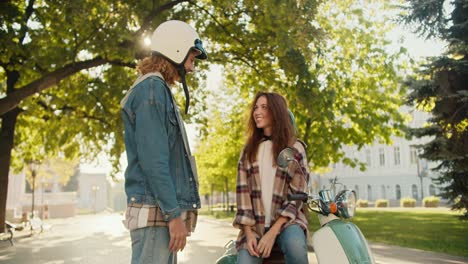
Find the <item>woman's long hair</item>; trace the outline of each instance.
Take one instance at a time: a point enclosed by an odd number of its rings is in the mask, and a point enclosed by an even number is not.
[[[144,58],[137,66],[137,69],[140,73],[142,75],[152,72],[160,72],[164,78],[167,83],[171,85],[174,85],[176,81],[180,78],[176,68],[168,60],[161,56],[156,55],[152,55]]]
[[[276,160],[281,150],[285,148],[293,145],[296,139],[294,128],[290,119],[288,111],[287,103],[285,98],[279,94],[271,92],[258,92],[255,97],[251,105],[250,115],[249,117],[247,133],[247,140],[245,150],[246,157],[250,163],[253,163],[257,158],[258,147],[262,140],[265,136],[262,128],[257,128],[253,115],[255,108],[254,109],[256,103],[261,96],[265,96],[267,100],[267,108],[271,116],[272,134],[270,138],[273,144],[273,163],[276,167]]]

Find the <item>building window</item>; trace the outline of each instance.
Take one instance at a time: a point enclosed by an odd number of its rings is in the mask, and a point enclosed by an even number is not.
[[[387,198],[385,185],[381,185],[381,195],[382,199],[386,199]]]
[[[394,147],[394,165],[398,165],[396,166],[400,165],[400,148],[398,147]]]
[[[397,184],[395,188],[396,198],[397,200],[401,199],[401,189],[400,185]]]
[[[379,148],[379,156],[380,166],[385,166],[385,157],[384,148]]]
[[[410,147],[410,163],[412,164],[416,164],[418,159],[417,154],[416,148],[414,147]]]
[[[372,193],[372,187],[369,185],[367,185],[367,189],[368,201],[372,201],[373,200]]]
[[[366,149],[365,151],[366,159],[366,165],[370,167],[371,165],[371,151],[370,149]]]
[[[418,200],[418,189],[416,185],[414,183],[412,186],[412,197],[417,200]]]
[[[436,194],[436,189],[434,185],[432,184],[430,184],[429,189],[429,195],[431,196],[435,196]]]
[[[356,184],[354,190],[356,195],[356,199],[359,199],[359,186],[357,185]]]

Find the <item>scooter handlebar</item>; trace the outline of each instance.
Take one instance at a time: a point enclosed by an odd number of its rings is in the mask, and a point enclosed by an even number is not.
[[[287,199],[293,201],[300,201],[307,202],[308,198],[308,194],[306,193],[298,193],[296,194],[288,194]]]

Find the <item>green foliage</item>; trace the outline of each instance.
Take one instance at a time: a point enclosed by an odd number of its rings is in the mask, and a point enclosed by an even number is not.
[[[135,71],[124,69],[119,65],[133,66],[134,59],[143,49],[140,29],[143,31],[150,26],[156,25],[167,16],[168,12],[162,13],[147,26],[143,21],[155,7],[148,1],[128,1],[124,2],[106,1],[71,1],[66,2],[52,0],[48,1],[7,1],[1,3],[0,58],[0,80],[5,81],[9,88],[2,82],[0,94],[7,95],[0,104],[2,106],[19,94],[19,100],[22,111],[16,123],[15,140],[12,163],[14,169],[19,170],[30,160],[44,160],[61,154],[68,159],[83,158],[92,160],[101,150],[111,154],[114,167],[118,169],[118,159],[123,151],[122,128],[120,117],[119,102],[135,75]],[[77,71],[72,69],[75,63],[102,58],[102,62],[83,68],[87,69],[97,65],[109,64],[90,70]],[[32,95],[20,95],[27,87],[35,84],[39,84]],[[51,76],[50,81],[42,81],[45,76]],[[55,73],[64,73],[59,76]]]
[[[432,196],[428,196],[430,197],[425,197],[422,202],[424,207],[438,207],[440,200],[438,197]]]
[[[468,231],[467,221],[458,221],[460,215],[455,213],[441,210],[427,209],[394,209],[390,208],[384,210],[372,208],[367,209],[361,208],[357,210],[355,217],[354,216],[350,221],[357,225],[369,242],[375,242],[404,247],[437,252],[453,255],[468,257],[466,246],[468,242],[468,236],[465,235]],[[200,210],[200,215],[206,215],[220,219],[224,219],[232,221],[234,213],[222,211],[218,212],[214,212],[204,209]],[[317,231],[320,227],[316,214],[308,213],[309,230],[312,232]]]
[[[135,77],[134,60],[148,54],[142,40],[161,22],[169,18],[189,21],[197,28],[209,53],[209,63],[220,65],[224,74],[222,92],[235,97],[212,98],[204,88],[208,63],[198,65],[201,70],[191,77],[189,82],[192,92],[191,113],[185,119],[202,126],[197,154],[202,193],[208,193],[212,183],[218,190],[234,190],[237,162],[244,140],[242,136],[246,124],[243,114],[254,93],[260,90],[277,91],[286,96],[297,119],[300,136],[309,145],[308,155],[313,167],[318,168],[342,160],[348,164],[364,166],[356,160],[344,156],[341,145],[354,144],[360,147],[378,141],[389,142],[392,135],[398,134],[404,120],[398,112],[403,92],[397,85],[401,54],[387,54],[384,34],[389,28],[388,20],[377,12],[385,5],[379,1],[374,5],[364,6],[353,1],[274,1],[270,0],[224,1],[179,1],[155,3],[151,1],[67,1],[46,0],[31,2],[1,2],[0,51],[0,94],[6,96],[0,100],[0,109],[21,92],[30,91],[19,98],[19,107],[23,110],[17,122],[13,163],[18,170],[29,160],[43,160],[60,154],[69,159],[80,157],[92,159],[103,150],[111,156],[115,171],[119,170],[118,161],[124,149],[119,102]],[[217,113],[211,105],[221,105],[227,106]],[[176,97],[182,101],[179,87],[175,87]],[[51,77],[51,82],[44,81],[43,77]],[[86,66],[75,68],[85,62]]]
[[[306,1],[299,4],[295,7],[289,6],[289,0],[272,10],[269,6],[264,5],[267,1],[255,1],[253,8],[250,1],[244,2],[245,6],[241,5],[228,7],[226,13],[220,16],[219,20],[204,22],[209,32],[218,24],[226,20],[243,21],[239,24],[229,23],[217,36],[218,40],[229,39],[224,45],[216,46],[212,51],[216,62],[223,66],[223,92],[228,90],[229,98],[219,98],[215,100],[218,105],[232,105],[237,113],[248,112],[248,105],[256,91],[275,91],[281,93],[288,99],[290,108],[296,117],[299,131],[299,137],[308,144],[308,158],[314,170],[340,160],[350,165],[365,168],[364,164],[351,157],[344,157],[343,144],[356,145],[360,148],[376,141],[390,143],[391,136],[400,135],[405,119],[399,111],[405,91],[398,85],[399,76],[396,69],[405,70],[403,49],[400,53],[389,54],[386,48],[389,43],[384,36],[390,28],[389,18],[379,13],[386,5],[381,1],[369,7],[350,1],[326,1],[317,6]],[[237,157],[246,138],[238,140],[242,132],[246,130],[246,119],[230,119],[231,137],[236,133],[234,142],[227,153],[217,152],[227,160]],[[224,137],[226,132],[222,130],[203,131],[208,134],[207,138],[201,138],[201,145],[206,144],[214,138]],[[245,17],[233,16],[246,6]],[[233,26],[238,34],[226,35]],[[214,14],[219,11],[216,6],[209,10]],[[281,20],[273,19],[281,13]],[[288,12],[283,12],[284,7],[289,8]],[[240,53],[242,47],[249,48]],[[199,168],[205,164],[198,162]]]
[[[199,212],[200,215],[206,215],[212,217],[216,219],[223,219],[231,221],[234,219],[236,212],[235,210],[231,212],[230,210],[207,210],[206,208],[202,208]]]
[[[389,205],[389,200],[385,199],[379,199],[375,201],[375,207],[388,207]]]
[[[297,117],[300,131],[309,147],[308,156],[315,166],[326,166],[331,162],[343,161],[347,165],[365,167],[363,163],[352,157],[344,157],[343,145],[356,145],[359,149],[368,144],[372,144],[376,141],[390,143],[392,135],[400,135],[404,118],[399,111],[405,91],[398,84],[399,76],[396,69],[404,70],[402,53],[390,54],[386,48],[389,43],[385,38],[385,33],[390,30],[392,24],[384,11],[384,3],[375,2],[375,5],[364,6],[354,1],[328,1],[321,6],[317,21],[327,40],[315,46],[318,54],[310,61],[312,74],[315,78],[312,93],[294,89],[296,93],[289,93],[289,100]]]
[[[0,108],[2,115],[17,104],[23,110],[17,123],[13,156],[14,169],[21,169],[26,160],[40,160],[60,153],[71,159],[78,156],[91,159],[103,151],[111,155],[114,169],[118,170],[118,160],[123,151],[122,128],[119,113],[119,101],[135,77],[135,71],[121,68],[135,66],[135,59],[149,54],[143,40],[160,23],[168,18],[189,21],[196,27],[206,44],[210,61],[229,66],[235,65],[231,74],[248,73],[239,78],[239,86],[252,87],[252,83],[264,83],[266,88],[276,81],[273,77],[280,71],[279,67],[271,67],[271,61],[278,57],[288,61],[290,47],[297,47],[295,53],[310,57],[311,53],[308,45],[314,41],[314,34],[302,34],[314,32],[315,27],[308,21],[315,13],[317,2],[311,0],[298,3],[294,1],[282,1],[280,5],[274,1],[178,1],[155,3],[151,1],[78,1],[66,2],[47,0],[24,2],[2,2],[0,54],[0,94],[7,97],[0,99]],[[191,113],[187,119],[206,126],[207,118],[197,113],[206,113],[206,107],[199,102],[206,100],[203,89],[192,89]],[[207,64],[200,64],[200,71],[189,79],[190,87],[205,86],[201,81],[206,75]],[[176,89],[177,98],[181,102],[180,89]],[[86,63],[79,69],[75,67],[80,63]]]
[[[222,112],[222,104],[219,109],[213,109],[208,117],[206,129],[206,134],[197,146],[195,155],[197,160],[200,188],[200,194],[211,194],[211,191],[234,192],[236,187],[237,164],[242,146],[242,142],[240,137],[241,131],[239,116],[235,110],[230,113]]]
[[[412,198],[406,197],[405,198],[401,198],[400,201],[400,207],[415,207],[416,205],[416,200]]]
[[[359,207],[368,207],[368,200],[360,199],[358,199],[356,203],[356,206]]]
[[[437,252],[453,255],[468,257],[468,252],[465,247],[468,242],[468,225],[467,220],[461,221],[457,218],[461,215],[446,210],[434,209],[385,209],[385,211],[377,209],[358,209],[355,216],[351,221],[359,227],[368,241],[400,246],[405,247]]]
[[[453,202],[452,209],[468,211],[468,92],[467,88],[468,78],[468,5],[466,0],[450,1],[450,8],[444,8],[444,4],[449,1],[408,1],[407,14],[405,18],[406,22],[415,25],[420,34],[429,37],[437,36],[448,42],[447,50],[443,56],[430,59],[428,64],[422,65],[421,69],[416,76],[406,80],[405,85],[411,89],[408,98],[409,104],[425,109],[431,113],[431,118],[428,126],[411,130],[410,135],[420,138],[430,138],[430,141],[421,146],[422,152],[422,157],[431,161],[437,162],[438,166],[433,169],[439,176],[436,181],[443,188],[440,196]]]
[[[35,177],[34,182],[34,188],[37,188],[38,184],[41,184],[41,182],[51,182],[49,181],[54,180],[58,183],[64,186],[68,183],[70,179],[77,171],[78,163],[75,159],[71,161],[60,158],[53,158],[44,161],[40,163],[34,162],[30,163],[25,166],[26,178],[27,182],[31,187],[33,184],[33,176]]]

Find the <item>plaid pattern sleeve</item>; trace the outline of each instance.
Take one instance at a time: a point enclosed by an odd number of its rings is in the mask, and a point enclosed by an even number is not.
[[[125,219],[123,221],[124,226],[128,229],[131,230],[147,227],[162,226],[160,227],[168,226],[168,222],[165,221],[162,212],[158,206],[154,205],[140,204],[134,203],[130,203],[127,207],[125,215]],[[197,210],[190,210],[182,212],[181,216],[186,225],[187,231],[190,233],[194,231],[196,226],[197,218],[198,214]]]
[[[251,197],[251,186],[249,186],[249,180],[250,176],[248,170],[250,169],[247,167],[248,163],[245,160],[244,150],[242,152],[238,164],[238,171],[236,188],[236,192],[237,212],[233,224],[234,227],[241,229],[243,225],[253,226],[255,223],[255,219]]]

